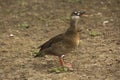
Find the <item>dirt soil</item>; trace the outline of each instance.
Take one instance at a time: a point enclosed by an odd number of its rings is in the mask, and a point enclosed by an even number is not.
[[[120,0],[0,0],[0,80],[120,80]],[[67,55],[64,58],[66,62],[71,62],[74,69],[74,71],[72,72],[65,72],[57,74],[55,73],[49,73],[47,70],[53,67],[55,67],[59,66],[58,59],[57,57],[53,56],[46,56],[46,58],[33,58],[33,52],[38,51],[37,47],[52,37],[65,31],[69,26],[69,19],[70,13],[75,10],[85,10],[89,16],[85,18],[83,16],[78,23],[81,30],[80,35],[81,38],[79,48],[72,53]],[[91,34],[91,30],[92,31],[96,32]],[[95,34],[98,33],[100,34]]]

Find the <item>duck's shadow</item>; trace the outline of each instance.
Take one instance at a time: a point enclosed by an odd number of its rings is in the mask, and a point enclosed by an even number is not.
[[[33,69],[37,71],[45,71],[54,67],[58,64],[55,63],[55,61],[51,60],[49,61],[48,61],[44,63],[33,63]]]

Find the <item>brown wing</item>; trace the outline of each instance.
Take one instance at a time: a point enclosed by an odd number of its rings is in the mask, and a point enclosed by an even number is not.
[[[51,47],[51,45],[60,41],[63,39],[63,34],[60,34],[52,38],[51,39],[40,46],[37,48],[41,48],[40,51],[45,49]]]

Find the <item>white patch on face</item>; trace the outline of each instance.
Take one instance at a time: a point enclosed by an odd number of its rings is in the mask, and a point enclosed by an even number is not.
[[[65,55],[60,56],[63,58]]]
[[[77,13],[77,15],[80,15],[80,13]]]
[[[81,17],[77,16],[72,16],[72,19],[79,19]]]
[[[75,11],[74,13],[76,14],[78,12]]]

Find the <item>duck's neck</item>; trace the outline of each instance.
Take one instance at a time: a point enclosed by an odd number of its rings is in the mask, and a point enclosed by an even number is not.
[[[72,32],[77,31],[78,31],[78,27],[77,26],[78,20],[74,19],[71,19],[70,22],[70,26],[67,31],[74,31]]]

